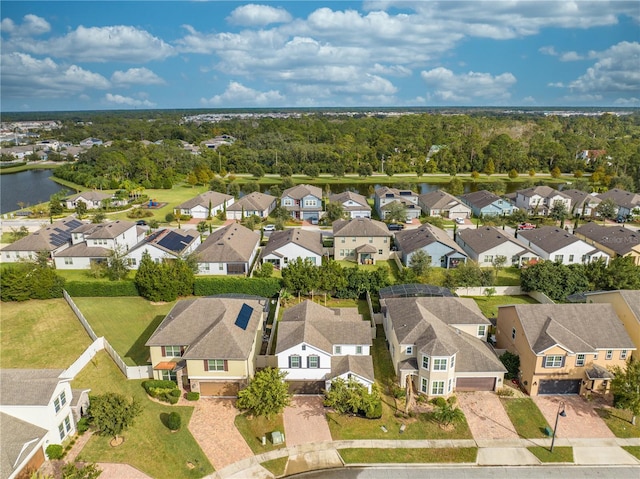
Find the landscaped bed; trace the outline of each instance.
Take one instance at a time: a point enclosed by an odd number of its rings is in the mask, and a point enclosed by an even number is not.
[[[547,437],[545,433],[545,428],[549,426],[546,420],[532,399],[528,398],[501,398],[501,401],[507,413],[519,436],[525,438],[542,438]]]
[[[477,455],[477,448],[396,448],[392,449],[374,448],[350,448],[346,449],[340,449],[339,452],[345,463],[349,464],[406,463],[475,463]]]

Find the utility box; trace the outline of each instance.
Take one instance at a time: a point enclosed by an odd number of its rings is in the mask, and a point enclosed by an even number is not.
[[[276,445],[283,444],[284,442],[284,434],[278,431],[273,431],[271,434],[272,445]]]

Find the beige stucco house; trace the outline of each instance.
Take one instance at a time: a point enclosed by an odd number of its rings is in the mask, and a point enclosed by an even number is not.
[[[366,218],[357,218],[349,220],[338,220],[333,223],[334,245],[334,256],[335,260],[348,260],[363,264],[375,264],[377,261],[389,259],[392,234],[384,223]]]

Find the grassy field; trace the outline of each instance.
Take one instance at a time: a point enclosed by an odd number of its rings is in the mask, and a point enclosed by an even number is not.
[[[149,355],[148,347],[143,346],[175,303],[168,303],[155,305],[140,297],[117,297],[115,298],[74,298],[74,301],[98,336],[104,336],[116,350],[127,364],[132,366],[148,364]]]
[[[496,317],[498,312],[498,306],[512,304],[537,304],[537,301],[529,296],[525,295],[509,296],[511,295],[495,295],[490,298],[483,296],[479,296],[471,297],[475,300],[483,314],[487,317]]]
[[[213,472],[212,466],[187,428],[194,407],[182,406],[174,406],[149,400],[141,385],[142,381],[126,380],[119,370],[105,352],[100,352],[78,375],[72,383],[72,388],[91,388],[91,395],[97,395],[112,392],[120,393],[129,398],[135,398],[143,407],[142,414],[136,418],[132,427],[124,432],[124,443],[116,448],[109,445],[110,438],[93,435],[82,451],[78,460],[94,462],[106,462],[127,463],[156,478],[175,478],[196,479]],[[182,420],[182,428],[174,434],[164,425],[162,419],[173,411],[180,413]]]
[[[598,414],[605,422],[616,437],[625,438],[636,438],[640,437],[640,421],[637,420],[635,426],[631,424],[631,414],[629,411],[609,408],[605,409],[601,408],[596,410]]]
[[[253,417],[249,419],[246,414],[240,414],[236,416],[234,423],[255,455],[285,447],[285,444],[273,445],[271,441],[270,432],[277,431],[284,432],[283,416],[280,414],[269,419],[265,417]],[[262,436],[266,436],[266,445],[263,446],[261,440]]]
[[[542,463],[573,463],[573,447],[554,447],[553,453],[550,452],[549,448],[538,446],[536,447],[529,447],[528,450],[538,458]]]
[[[501,401],[507,413],[519,436],[523,438],[543,438],[547,437],[543,430],[549,426],[545,418],[535,404],[531,398],[501,398]]]
[[[92,342],[92,341],[64,299],[52,299],[50,300],[33,300],[22,302],[3,302],[1,306],[2,310],[0,317],[0,368],[68,368]]]
[[[368,448],[350,448],[346,449],[340,449],[339,452],[345,463],[359,464],[366,463],[370,464],[395,463],[475,463],[477,454],[477,448],[404,448],[390,449]]]

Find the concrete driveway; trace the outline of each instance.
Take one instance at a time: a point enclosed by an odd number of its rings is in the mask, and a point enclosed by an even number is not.
[[[595,404],[590,403],[578,396],[539,396],[533,397],[534,402],[540,410],[551,427],[553,428],[555,423],[560,401],[565,402],[565,417],[559,417],[556,437],[569,438],[613,438],[615,436],[598,415],[594,409]]]
[[[286,446],[292,446],[309,443],[314,443],[332,440],[323,405],[323,398],[319,396],[294,396],[291,401],[291,405],[285,408],[283,416],[285,433]]]
[[[235,399],[224,399],[202,398],[194,403],[195,407],[189,426],[190,431],[216,470],[219,470],[238,461],[251,457],[253,453],[242,436],[234,425],[235,416],[240,412],[234,406]]]
[[[477,391],[475,392],[461,392],[457,394],[458,403],[465,415],[474,440],[491,439],[517,439],[518,436],[499,398],[493,392],[483,391]]]

